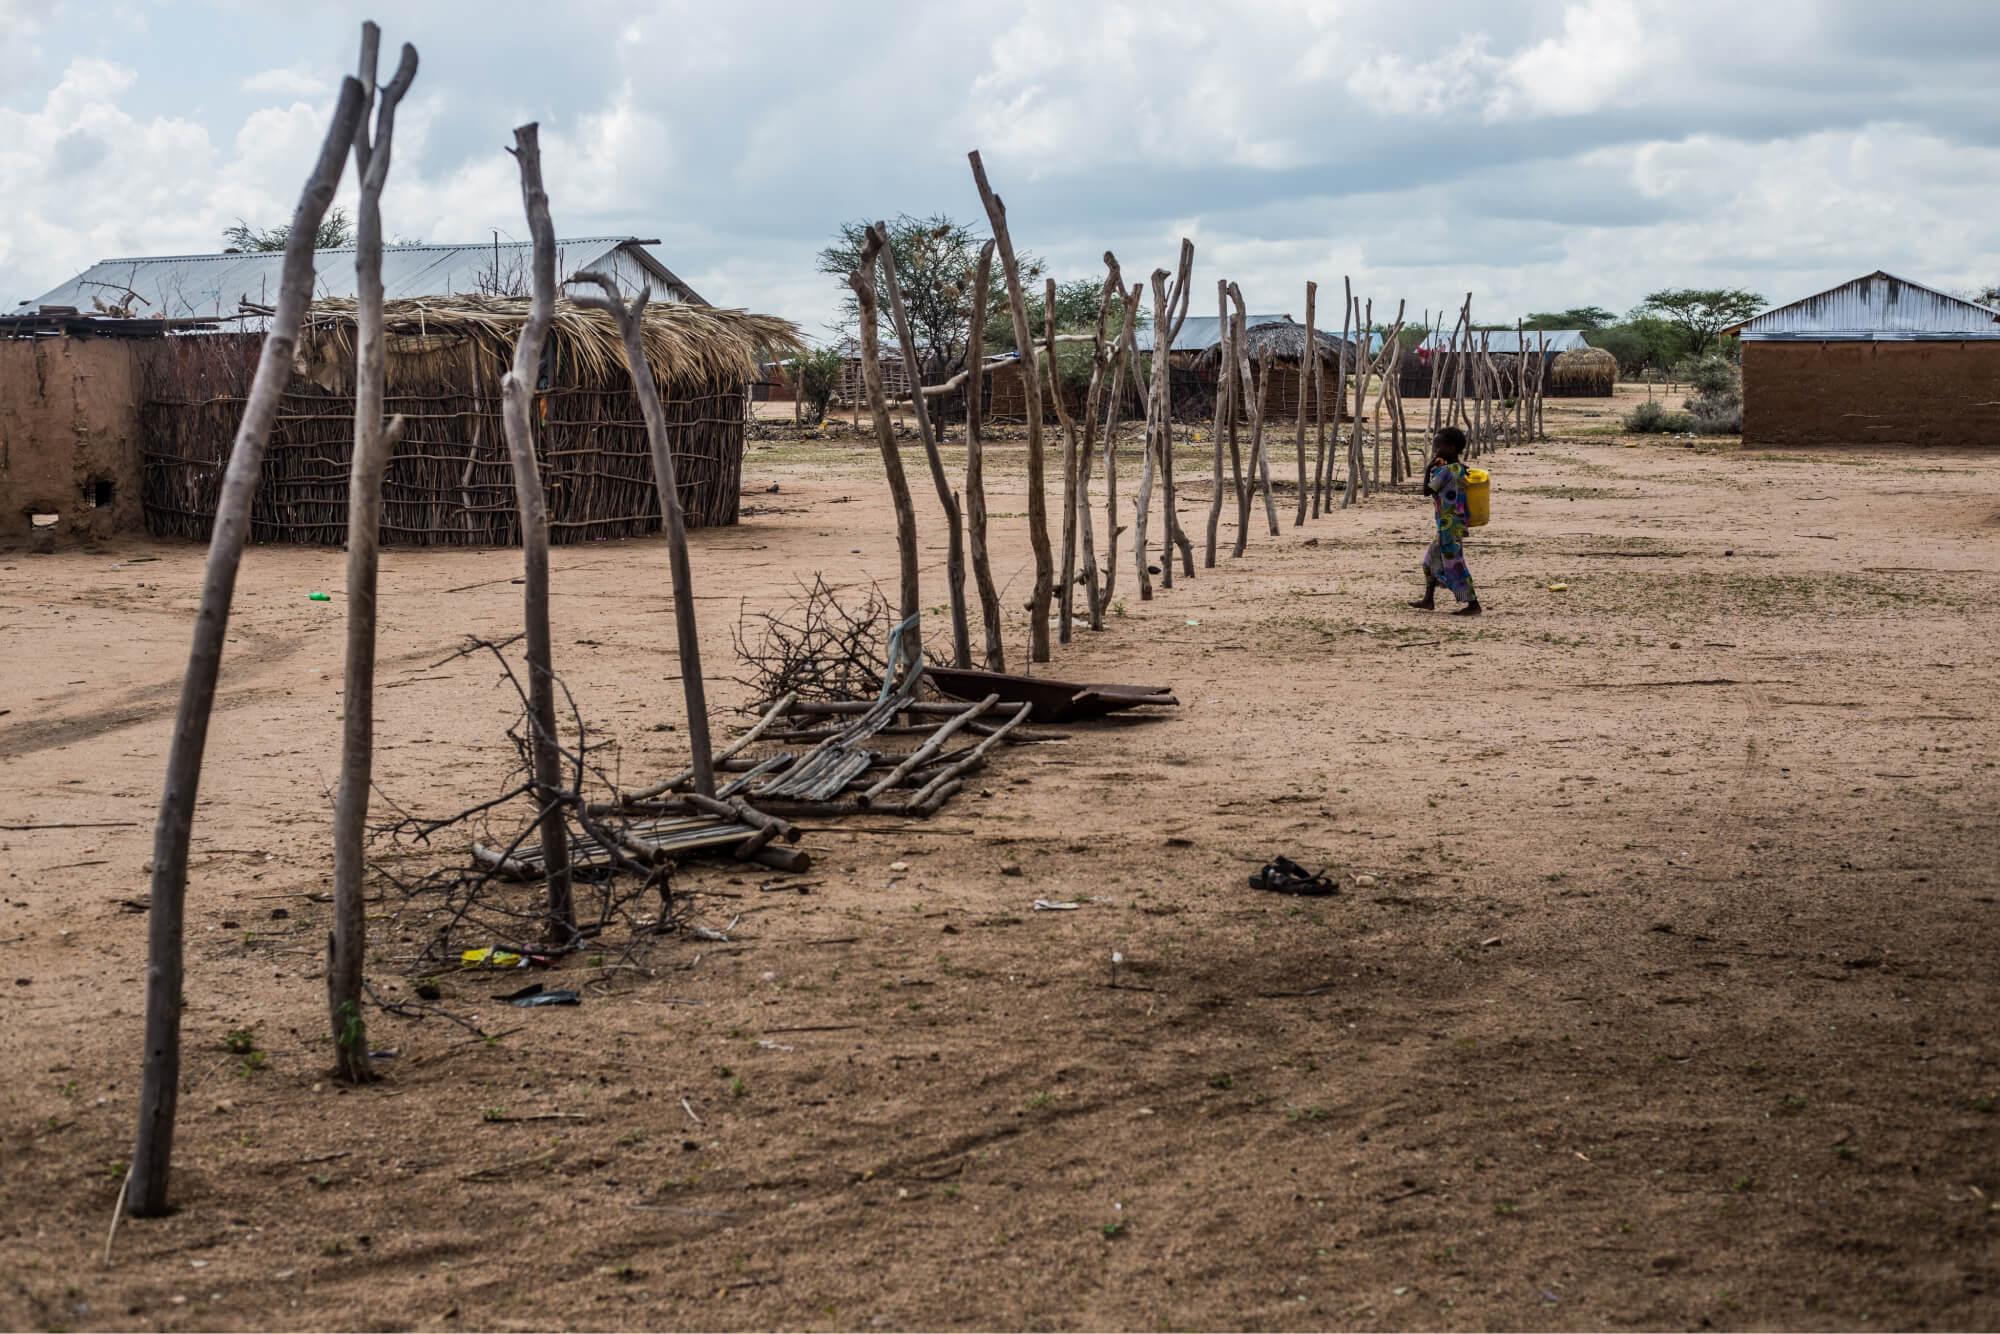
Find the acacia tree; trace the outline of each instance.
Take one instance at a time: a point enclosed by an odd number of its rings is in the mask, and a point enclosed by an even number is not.
[[[1525,317],[1518,323],[1521,329],[1527,331],[1562,330],[1595,330],[1607,327],[1617,322],[1617,317],[1611,310],[1593,305],[1550,312],[1536,312]]]
[[[1697,360],[1707,353],[1722,329],[1757,315],[1766,307],[1762,295],[1740,289],[1709,289],[1677,288],[1657,290],[1643,299],[1638,311],[1655,315],[1680,330],[1686,342],[1685,355]]]
[[[963,368],[969,339],[974,278],[984,238],[972,228],[939,213],[921,219],[905,214],[887,222],[888,250],[895,267],[913,340],[918,344],[922,378],[935,383]],[[835,242],[819,252],[816,270],[845,282],[859,266],[871,222],[864,220],[841,224]],[[843,303],[843,318],[850,327],[860,318],[860,300],[850,289]],[[1020,259],[1023,282],[1041,276],[1042,265],[1024,254]],[[896,332],[886,325],[887,312],[878,309],[878,333],[895,343]]]
[[[256,252],[277,252],[286,248],[291,232],[291,224],[281,224],[266,228],[254,228],[240,218],[236,224],[224,229],[222,236],[228,246],[238,250]],[[344,208],[337,207],[330,210],[315,228],[314,245],[316,249],[331,249],[348,247],[355,243],[355,226]]]

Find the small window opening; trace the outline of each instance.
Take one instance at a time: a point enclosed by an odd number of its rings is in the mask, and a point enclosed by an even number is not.
[[[106,478],[96,478],[91,484],[91,500],[94,508],[106,508],[112,506],[115,496],[115,482]]]

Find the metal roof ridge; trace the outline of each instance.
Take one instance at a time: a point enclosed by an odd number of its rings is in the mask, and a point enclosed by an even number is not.
[[[233,261],[265,255],[282,256],[281,250],[246,250],[158,255],[137,255],[100,258],[89,266],[126,263],[156,263],[225,260]],[[459,243],[423,242],[399,245],[384,243],[383,252],[409,253],[431,250],[489,249],[495,246],[524,248],[532,245],[532,241],[497,241],[486,239]],[[638,244],[657,244],[632,235],[557,237],[555,244],[561,246],[595,243]],[[355,253],[357,247],[351,246],[317,247],[314,254],[338,255]]]

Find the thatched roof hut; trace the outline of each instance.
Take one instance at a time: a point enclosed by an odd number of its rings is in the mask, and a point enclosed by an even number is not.
[[[1310,411],[1318,412],[1311,402],[1310,371],[1305,325],[1286,318],[1246,326],[1243,349],[1254,365],[1267,355],[1273,362],[1265,412],[1273,419],[1297,417],[1303,401]],[[1336,418],[1345,399],[1335,386],[1344,350],[1355,358],[1353,339],[1344,343],[1340,335],[1316,328],[1313,341],[1323,368],[1323,383],[1329,419]],[[1215,377],[1220,370],[1221,350],[1219,342],[1197,354],[1193,364],[1200,373],[1199,397],[1189,406],[1197,408],[1197,419],[1212,416],[1214,409]],[[1177,415],[1181,410],[1179,384],[1175,385]]]
[[[1590,346],[1562,352],[1552,361],[1546,391],[1549,395],[1561,397],[1612,397],[1617,379],[1618,365],[1616,357],[1606,350]]]
[[[519,541],[511,472],[501,424],[500,387],[528,307],[523,299],[456,297],[388,301],[386,411],[404,416],[407,428],[384,476],[384,544],[512,545]],[[533,413],[554,542],[574,542],[655,532],[660,517],[647,438],[616,327],[610,317],[559,300],[546,345]],[[693,304],[664,302],[647,308],[642,336],[672,437],[681,497],[689,526],[728,524],[736,519],[747,383],[757,378],[760,359],[799,348],[798,330],[786,320]],[[252,540],[334,545],[345,541],[353,419],[355,305],[350,299],[316,301],[300,336],[293,374],[276,419],[252,516]],[[162,339],[143,376],[144,504],[148,528],[156,534],[205,538],[259,349],[258,335],[205,335]]]

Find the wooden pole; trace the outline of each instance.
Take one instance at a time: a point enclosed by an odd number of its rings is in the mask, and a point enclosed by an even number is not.
[[[983,475],[983,400],[985,392],[984,339],[994,246],[990,239],[981,248],[976,271],[967,362],[967,451],[966,506],[970,537],[970,559],[981,606],[985,645],[984,669],[994,672],[1005,672],[1005,657],[1000,604],[992,572],[988,543],[988,518]]]
[[[1218,280],[1219,337],[1213,434],[1212,490],[1207,519],[1204,552],[1204,567],[1215,567],[1220,517],[1224,502],[1224,435],[1233,407],[1232,386],[1235,372],[1230,357],[1232,341],[1227,280]]]
[[[1082,570],[1081,579],[1085,587],[1088,620],[1091,630],[1102,630],[1104,606],[1096,555],[1089,487],[1099,426],[1099,412],[1108,371],[1117,380],[1116,366],[1122,366],[1124,347],[1123,333],[1107,341],[1111,301],[1120,300],[1122,325],[1129,326],[1137,311],[1123,302],[1122,273],[1115,255],[1108,250],[1104,255],[1107,273],[1100,297],[1092,349],[1092,373],[1084,405],[1082,438],[1078,450],[1074,521],[1079,532]]]
[[[617,324],[648,437],[669,552],[680,672],[684,690],[694,792],[703,797],[715,797],[715,774],[690,559],[674,458],[660,397],[643,342],[643,316],[651,296],[648,285],[629,304],[621,298],[616,281],[607,274],[590,272],[577,275],[571,282],[595,282],[604,295],[577,294],[577,304],[609,314]]]
[[[1045,281],[1045,358],[1048,385],[1063,438],[1063,485],[1060,572],[1057,597],[1058,643],[1069,644],[1073,635],[1075,570],[1077,555],[1076,501],[1078,476],[1078,442],[1076,428],[1063,400],[1062,386],[1056,354],[1056,316],[1057,288],[1053,277]]]
[[[965,595],[965,544],[963,520],[958,500],[949,481],[923,393],[915,342],[898,279],[884,221],[873,224],[879,239],[881,273],[911,390],[911,399],[920,439],[947,526],[946,571],[954,666],[965,668],[971,666],[969,632]]]
[[[364,108],[352,141],[360,187],[356,215],[356,371],[355,436],[349,483],[346,591],[347,619],[343,685],[342,764],[335,804],[333,908],[326,978],[336,1077],[353,1084],[373,1080],[362,1010],[366,941],[364,842],[371,783],[378,574],[383,478],[387,460],[403,432],[403,418],[384,423],[385,369],[381,198],[390,163],[396,109],[415,77],[418,57],[413,46],[404,45],[396,74],[383,90],[371,134],[367,103],[374,100],[380,33],[374,22],[363,24],[360,81],[364,89]]]
[[[857,269],[849,276],[849,284],[858,297],[863,390],[870,407],[896,517],[899,559],[899,619],[905,627],[899,642],[906,671],[920,671],[922,658],[921,605],[918,543],[912,499],[883,388],[880,361],[876,285],[877,263],[886,240],[872,227],[866,233]],[[894,675],[897,663],[891,661],[885,671]]]
[[[358,79],[344,79],[329,129],[294,213],[284,255],[279,294],[225,470],[218,499],[186,673],[178,703],[155,830],[149,916],[144,1060],[135,1146],[123,1197],[126,1211],[137,1217],[167,1213],[169,1177],[178,1101],[183,980],[183,933],[189,845],[203,757],[235,585],[271,427],[291,374],[298,332],[312,296],[314,236],[332,201],[364,106],[364,91]]]
[[[1114,368],[1111,394],[1106,409],[1104,456],[1106,482],[1105,519],[1107,529],[1103,601],[1108,610],[1113,598],[1119,538],[1126,528],[1118,522],[1117,465],[1118,434],[1124,403],[1124,378],[1127,367],[1135,382],[1149,383],[1150,370],[1141,367],[1136,348],[1136,313],[1144,292],[1143,284],[1135,282],[1126,295],[1126,317],[1121,337],[1124,358]]]
[[[1053,560],[1049,542],[1043,452],[1043,426],[1038,377],[1034,372],[1035,347],[1027,315],[1019,266],[1007,227],[1005,203],[991,188],[978,151],[968,154],[973,175],[993,231],[1007,284],[1010,313],[1023,365],[1022,381],[1027,402],[1027,470],[1029,531],[1035,570],[1030,606],[1030,657],[1033,662],[1048,662],[1051,656],[1048,625],[1053,581]]]
[[[514,131],[524,206],[533,242],[529,315],[517,340],[513,365],[502,382],[503,418],[519,512],[524,564],[524,613],[534,776],[540,805],[547,896],[546,931],[550,942],[567,945],[574,939],[574,912],[565,818],[562,764],[556,722],[549,587],[549,541],[546,502],[534,440],[531,403],[541,375],[543,342],[553,315],[555,286],[555,239],[541,172],[537,124],[528,124]]]
[[[1238,529],[1232,549],[1232,557],[1241,557],[1246,549],[1253,493],[1256,488],[1263,430],[1264,388],[1254,381],[1257,360],[1250,355],[1247,342],[1248,327],[1246,308],[1239,286],[1232,282],[1228,288],[1234,311],[1232,331],[1233,351],[1246,416],[1251,429],[1251,444],[1246,468],[1237,484]],[[1268,370],[1268,359],[1262,359],[1263,369]],[[1237,447],[1232,435],[1232,451]]]
[[[1358,360],[1352,336],[1351,279],[1344,278],[1343,322],[1340,352],[1334,384],[1335,409],[1333,419],[1332,448],[1324,451],[1327,455],[1325,472],[1321,480],[1324,510],[1333,509],[1332,490],[1334,477],[1339,468],[1338,460],[1331,455],[1340,445],[1340,421],[1345,412],[1347,378],[1353,363]]]
[[[1171,589],[1173,582],[1171,559],[1174,547],[1179,549],[1185,576],[1194,577],[1193,547],[1179,519],[1174,471],[1174,423],[1172,407],[1171,346],[1181,333],[1191,300],[1191,274],[1195,247],[1190,239],[1183,238],[1172,286],[1165,300],[1170,313],[1169,340],[1167,344],[1168,374],[1158,378],[1154,386],[1159,402],[1158,446],[1160,453],[1165,529],[1162,557],[1163,586]],[[1164,274],[1155,274],[1156,293],[1159,279]]]
[[[1308,366],[1316,367],[1319,359],[1315,330],[1316,282],[1307,281],[1306,289],[1305,349],[1300,362],[1296,429],[1297,479],[1297,502],[1294,526],[1302,526],[1306,520],[1308,505],[1307,453],[1306,448]]]
[[[1314,361],[1314,405],[1316,425],[1315,430],[1316,443],[1311,512],[1313,518],[1318,518],[1322,511],[1322,495],[1327,448],[1326,391],[1324,359],[1316,354]]]

